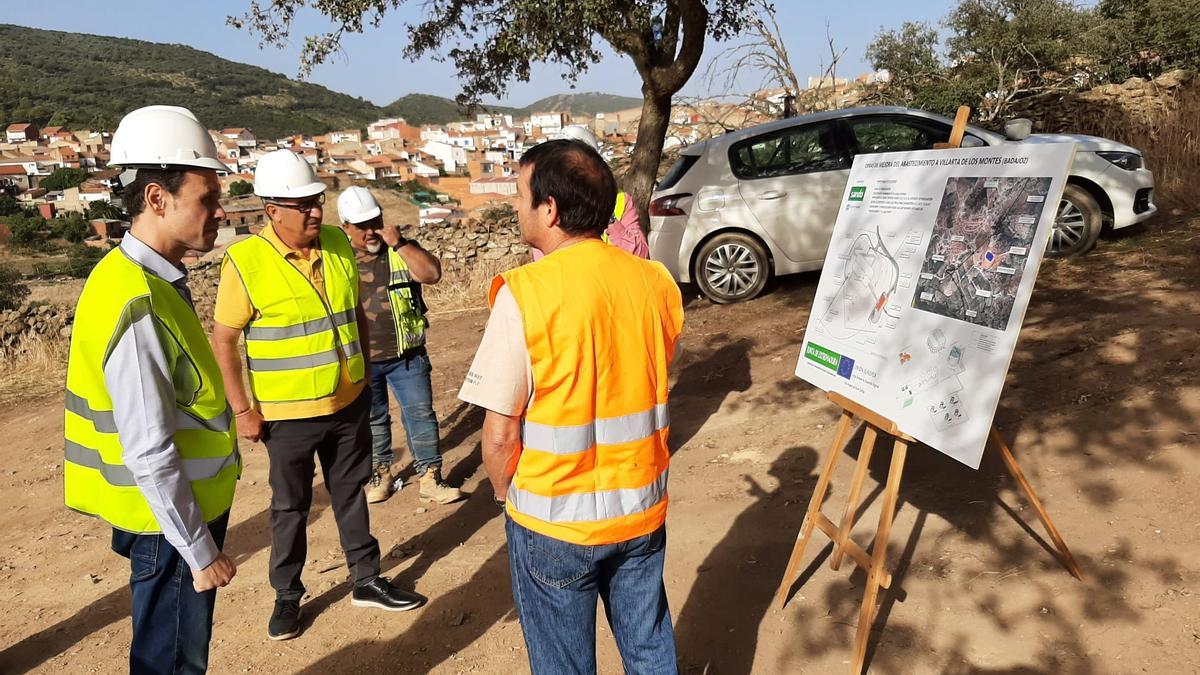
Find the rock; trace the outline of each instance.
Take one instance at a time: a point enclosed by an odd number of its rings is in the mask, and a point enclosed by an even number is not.
[[[1195,77],[1195,72],[1184,69],[1178,69],[1165,73],[1152,81],[1154,84],[1160,87],[1167,88],[1174,88],[1192,81]]]
[[[428,512],[428,509],[424,507],[420,507],[416,509],[415,509],[414,513],[420,515]]]
[[[463,625],[467,620],[467,613],[460,611],[454,614],[448,622],[448,626],[455,627]]]
[[[24,331],[26,325],[19,318],[11,321],[5,326],[4,333],[7,335],[17,335]]]

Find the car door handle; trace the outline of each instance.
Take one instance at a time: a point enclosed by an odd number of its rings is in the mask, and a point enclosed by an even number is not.
[[[775,190],[762,193],[757,197],[761,200],[772,200],[781,198],[785,196],[786,192]]]

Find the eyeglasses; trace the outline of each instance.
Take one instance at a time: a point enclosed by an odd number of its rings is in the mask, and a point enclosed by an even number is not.
[[[288,203],[273,200],[268,203],[284,208],[296,210],[302,212],[307,212],[319,207],[325,203],[325,194],[321,193],[312,197],[300,201]]]

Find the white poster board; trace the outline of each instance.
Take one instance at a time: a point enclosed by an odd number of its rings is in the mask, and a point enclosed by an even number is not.
[[[855,158],[817,289],[796,372],[799,377],[827,391],[835,391],[895,422],[903,432],[973,468],[978,467],[1074,154],[1074,143],[1056,144],[1012,144],[999,147],[861,155]]]

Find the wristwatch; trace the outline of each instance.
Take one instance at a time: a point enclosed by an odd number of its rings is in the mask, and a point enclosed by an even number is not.
[[[398,251],[402,247],[410,243],[410,240],[402,236],[400,236],[396,244],[391,248]]]
[[[506,509],[506,501],[494,496],[493,495],[493,500],[496,506],[502,509]]]

